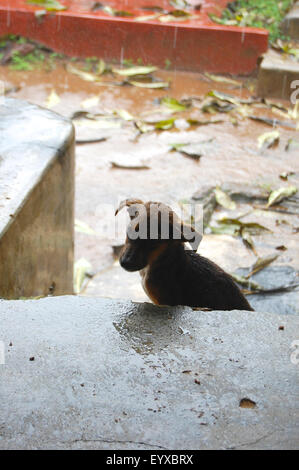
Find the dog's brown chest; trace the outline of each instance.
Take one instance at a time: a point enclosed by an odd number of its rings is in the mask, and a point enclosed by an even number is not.
[[[158,288],[151,282],[149,274],[149,266],[147,266],[147,267],[141,270],[140,273],[142,280],[142,285],[145,292],[152,301],[154,303],[159,306],[161,303],[160,301],[161,295]]]

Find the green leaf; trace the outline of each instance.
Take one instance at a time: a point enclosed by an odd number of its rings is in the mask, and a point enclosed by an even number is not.
[[[124,120],[127,121],[133,121],[135,119],[134,116],[130,114],[127,110],[123,109],[118,109],[113,112],[116,114]]]
[[[180,102],[174,98],[168,97],[163,97],[160,102],[161,102],[161,104],[172,110],[176,112],[184,111],[187,109],[187,105],[184,104]]]
[[[67,9],[67,7],[66,6],[61,4],[58,0],[27,0],[27,3],[30,4],[41,6],[43,6],[46,10],[51,11],[62,11]]]
[[[228,94],[222,93],[215,90],[212,90],[207,93],[207,96],[213,97],[219,100],[231,103],[231,104],[238,105],[243,101],[235,97]],[[247,104],[247,101],[246,102]]]
[[[101,80],[99,77],[93,74],[86,72],[83,71],[73,66],[69,63],[68,63],[66,67],[66,70],[71,73],[78,76],[82,79],[86,81],[93,82],[97,82]]]
[[[179,152],[196,160],[199,160],[202,156],[206,154],[206,151],[209,146],[214,139],[213,138],[204,141],[188,143],[179,143],[171,144],[171,149]]]
[[[247,279],[256,273],[260,271],[271,264],[271,263],[277,259],[279,255],[277,254],[273,254],[275,255],[270,255],[263,257],[258,257],[258,258],[252,267],[251,271],[250,272],[246,277],[246,279]]]
[[[239,235],[240,230],[240,226],[237,224],[221,224],[221,223],[217,225],[219,226],[210,226],[212,233],[216,234],[236,236]]]
[[[279,131],[274,131],[272,132],[268,132],[263,134],[258,137],[258,148],[261,149],[270,148],[278,144],[280,138],[280,134]]]
[[[54,89],[52,89],[52,90],[46,101],[45,106],[49,109],[50,109],[56,106],[61,101],[59,97]]]
[[[223,191],[218,187],[216,187],[215,190],[214,190],[217,203],[223,207],[230,210],[234,210],[236,209],[236,205],[234,201],[232,201],[232,200],[228,194]]]
[[[237,86],[241,87],[240,86],[242,85],[241,82],[225,77],[217,75],[209,74],[210,73],[205,73],[204,75],[211,80],[220,83],[225,83]]]
[[[145,75],[150,74],[156,71],[158,67],[152,66],[137,66],[135,67],[130,67],[122,69],[112,69],[112,72],[122,76],[130,77],[138,75]]]
[[[161,15],[161,13],[153,13],[155,14],[145,15],[139,16],[134,18],[134,21],[138,22],[149,21],[154,20],[160,17]]]
[[[175,118],[170,118],[170,119],[159,121],[155,123],[154,124],[156,129],[161,130],[168,130],[172,128],[174,126]]]
[[[128,83],[134,86],[142,88],[155,89],[169,88],[169,82],[143,82],[133,81],[129,81]]]
[[[251,290],[261,290],[262,288],[259,284],[255,282],[245,278],[244,276],[240,276],[233,273],[232,272],[231,276],[234,280],[236,282],[240,285],[247,288]]]
[[[96,67],[96,73],[97,75],[101,75],[105,72],[107,67],[106,68],[106,64],[104,60],[100,59]]]
[[[188,118],[186,121],[192,126],[202,126],[206,125],[213,124],[223,123],[224,121],[219,119],[203,120],[199,120],[191,118]]]
[[[279,189],[272,191],[270,195],[268,200],[267,207],[269,207],[280,202],[284,199],[290,197],[298,192],[296,187],[291,185],[291,186],[279,188]]]
[[[155,129],[153,125],[150,125],[141,120],[136,120],[134,123],[136,127],[142,134],[145,133],[152,131]]]

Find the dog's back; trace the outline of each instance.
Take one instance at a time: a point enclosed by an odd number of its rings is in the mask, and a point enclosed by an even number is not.
[[[194,307],[203,307],[210,308],[214,310],[231,310],[235,309],[244,310],[253,310],[244,296],[229,274],[222,270],[221,268],[211,261],[190,250],[185,250],[183,246],[177,246],[166,249],[145,272],[144,286],[146,291],[153,301],[161,305],[184,305]]]

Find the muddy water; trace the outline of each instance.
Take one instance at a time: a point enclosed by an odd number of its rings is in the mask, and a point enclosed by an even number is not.
[[[151,199],[169,202],[191,197],[193,193],[205,185],[218,185],[230,181],[267,185],[278,187],[288,184],[278,178],[282,172],[297,172],[289,183],[298,185],[298,174],[299,168],[298,149],[286,152],[285,147],[289,139],[299,135],[293,130],[280,126],[281,137],[279,145],[262,153],[257,149],[257,137],[263,133],[271,131],[270,127],[246,118],[238,120],[238,126],[233,125],[227,114],[207,115],[195,107],[177,114],[177,118],[222,119],[223,123],[177,130],[148,133],[137,138],[136,130],[130,122],[124,122],[120,128],[110,130],[78,128],[78,134],[81,138],[102,136],[109,137],[107,141],[98,144],[78,145],[76,155],[76,218],[87,223],[98,235],[76,234],[76,258],[85,257],[90,261],[97,275],[92,279],[85,290],[85,294],[113,297],[132,298],[138,300],[147,299],[140,286],[138,273],[130,274],[121,270],[113,260],[111,230],[114,226],[113,209],[119,198],[135,196],[144,200]],[[83,101],[96,95],[100,98],[98,105],[90,108],[92,112],[110,112],[117,109],[124,109],[136,116],[152,112],[160,113],[161,108],[156,102],[160,97],[169,96],[179,99],[194,96],[201,98],[213,88],[243,98],[248,98],[250,94],[243,80],[238,87],[211,81],[203,75],[178,72],[159,71],[156,75],[163,80],[170,79],[171,85],[169,90],[149,90],[126,86],[111,86],[117,80],[107,75],[99,85],[84,81],[58,65],[54,71],[17,72],[0,66],[0,78],[7,85],[20,87],[10,95],[45,106],[50,93],[54,89],[61,101],[51,108],[67,117],[81,109]],[[206,235],[201,245],[200,252],[232,271],[241,266],[248,266],[256,260],[254,254],[246,248],[240,240],[224,235]],[[274,220],[287,218],[281,214],[268,221],[274,233],[266,239],[256,240],[259,255],[272,253],[276,246],[284,243],[289,249],[280,256],[281,261],[299,266],[297,234],[292,234],[292,224],[299,226],[299,221],[276,225]],[[214,138],[211,149],[197,161],[170,150],[170,144],[201,141]],[[121,162],[123,157],[141,162],[150,168],[139,170],[112,168],[111,162]],[[264,109],[254,109],[253,114],[284,119]],[[255,221],[265,221],[265,212],[255,215]],[[120,224],[120,239],[124,238],[124,220]]]

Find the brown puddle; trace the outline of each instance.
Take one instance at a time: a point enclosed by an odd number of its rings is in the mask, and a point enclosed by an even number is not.
[[[299,141],[298,132],[279,126],[280,140],[278,147],[268,149],[262,153],[258,150],[257,139],[261,134],[272,131],[271,127],[246,118],[238,120],[238,126],[233,126],[228,114],[205,115],[197,107],[176,114],[177,119],[189,117],[200,119],[223,119],[223,123],[178,130],[152,132],[136,138],[137,132],[132,123],[124,122],[121,128],[106,131],[94,129],[79,129],[81,136],[108,135],[109,139],[105,142],[77,146],[76,171],[76,218],[88,224],[98,235],[89,235],[77,232],[75,241],[76,259],[83,257],[90,261],[97,275],[90,281],[84,292],[89,295],[147,300],[142,290],[138,273],[130,274],[123,271],[113,259],[111,236],[105,235],[107,226],[114,224],[114,214],[109,204],[116,204],[119,198],[136,196],[144,200],[178,201],[183,198],[189,198],[204,185],[219,185],[228,182],[270,185],[275,188],[290,184],[298,186],[298,149],[284,151],[290,137]],[[193,96],[201,98],[210,90],[215,90],[246,99],[252,95],[246,88],[214,82],[202,75],[182,72],[158,71],[155,75],[162,80],[171,80],[171,87],[167,90],[150,90],[127,86],[105,86],[104,81],[112,82],[116,79],[109,75],[103,78],[103,86],[88,82],[66,71],[62,65],[57,65],[56,69],[49,72],[38,70],[31,72],[16,72],[7,67],[0,67],[0,78],[6,85],[19,86],[19,91],[10,93],[12,97],[23,99],[45,106],[51,91],[55,91],[61,101],[51,109],[68,117],[82,108],[81,102],[97,95],[100,103],[89,110],[96,112],[124,109],[135,116],[153,110],[157,112],[161,109],[156,100],[166,95],[179,99]],[[250,266],[255,260],[254,254],[244,246],[241,240],[225,235],[206,235],[199,249],[202,254],[211,258],[226,269],[232,271],[241,266]],[[276,227],[274,219],[268,220],[274,235],[257,244],[260,255],[269,254],[279,245],[286,245],[288,250],[280,255],[280,259],[298,268],[299,263],[296,237],[289,226],[283,223]],[[214,138],[211,151],[196,161],[177,152],[169,152],[172,143],[195,142]],[[136,170],[111,168],[111,163],[123,156],[142,161],[149,169]],[[287,120],[268,110],[254,108],[253,115]],[[278,178],[282,172],[297,172],[287,183]],[[265,223],[270,214],[262,213],[256,215],[256,221]],[[288,218],[282,214],[275,214],[275,221]],[[237,79],[240,83],[245,84],[246,79]],[[297,216],[295,224],[299,227],[299,221]],[[123,225],[120,233],[125,236]],[[283,106],[290,107],[286,101]]]

